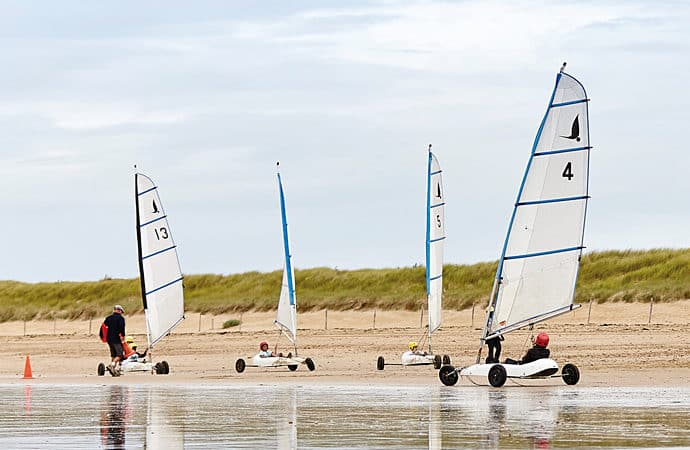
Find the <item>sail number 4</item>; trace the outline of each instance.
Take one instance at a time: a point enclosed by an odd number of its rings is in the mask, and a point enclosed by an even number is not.
[[[159,240],[163,239],[167,239],[169,236],[167,228],[163,227],[159,227],[161,228],[154,228],[154,231],[157,239]]]
[[[562,174],[562,178],[563,177],[568,179],[568,181],[571,181],[574,175],[573,176],[572,169],[572,162],[568,162],[566,165]]]

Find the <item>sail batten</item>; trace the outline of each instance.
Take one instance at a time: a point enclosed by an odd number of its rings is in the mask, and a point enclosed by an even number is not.
[[[529,254],[519,255],[515,255],[505,256],[503,260],[509,260],[518,259],[531,258],[543,256],[558,253],[574,251],[583,249],[585,247],[579,246],[581,247],[573,247],[561,249],[557,249],[541,252]]]
[[[555,108],[577,104],[587,102],[590,100],[588,99],[580,99],[582,100],[577,100],[553,104],[549,107],[554,108]]]
[[[137,235],[141,291],[146,320],[148,341],[151,346],[170,333],[184,318],[184,307],[183,280],[176,248],[169,225],[167,216],[164,212],[157,188],[151,179],[143,174],[137,173],[135,177]]]
[[[429,148],[427,169],[426,236],[426,285],[428,308],[428,331],[429,337],[440,327],[442,316],[442,296],[443,282],[442,278],[443,264],[443,246],[445,238],[445,219],[444,215],[445,205],[440,165],[436,157]]]
[[[569,311],[572,307],[581,254],[584,247],[584,229],[589,193],[589,158],[590,150],[588,105],[589,99],[581,83],[565,72],[559,72],[546,112],[540,124],[517,196],[496,274],[496,282],[493,290],[482,339],[511,331],[553,316],[553,311]]]

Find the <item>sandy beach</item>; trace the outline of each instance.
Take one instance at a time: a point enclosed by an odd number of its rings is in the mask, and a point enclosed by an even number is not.
[[[310,372],[304,367],[293,373],[284,368],[271,370],[250,368],[240,375],[234,369],[235,359],[255,355],[260,341],[267,340],[273,346],[279,334],[273,325],[274,312],[243,313],[241,326],[222,330],[223,321],[240,315],[209,316],[190,313],[180,327],[155,347],[155,359],[169,361],[171,375],[159,376],[137,373],[118,378],[96,376],[96,366],[108,360],[108,349],[95,334],[102,318],[86,321],[7,322],[0,325],[0,383],[25,383],[23,376],[25,357],[29,355],[35,383],[324,383],[439,384],[438,376],[431,366],[415,367],[388,366],[382,371],[376,370],[376,358],[383,355],[387,362],[398,362],[409,341],[422,341],[426,318],[421,311],[316,311],[298,314],[298,348],[300,356],[313,358],[317,370]],[[650,304],[619,303],[584,305],[580,309],[534,327],[551,335],[551,355],[560,363],[573,362],[581,369],[581,386],[690,386],[690,352],[687,343],[690,338],[690,300],[654,304],[650,312]],[[484,313],[478,306],[473,310],[445,311],[442,328],[434,334],[434,353],[450,355],[454,366],[466,366],[475,361]],[[503,345],[502,357],[518,357],[527,349],[530,330],[521,330],[508,335]],[[126,315],[128,333],[134,336],[141,347],[146,347],[144,317]],[[281,337],[279,351],[289,351],[286,340]]]

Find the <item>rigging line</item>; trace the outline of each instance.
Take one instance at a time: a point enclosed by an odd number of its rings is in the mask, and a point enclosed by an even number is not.
[[[140,225],[140,228],[148,225],[163,219],[167,218],[167,215],[164,215],[164,216],[154,219],[148,222],[144,223]]]
[[[444,171],[440,170],[437,170],[439,171],[431,172],[429,175],[431,176],[442,173]]]
[[[446,239],[446,237],[445,236],[435,239],[430,240],[429,242],[432,243],[440,241]]]
[[[445,204],[445,202],[442,203],[429,206],[431,207],[429,208],[434,208],[442,206],[446,205]]]
[[[144,260],[151,257],[176,248],[176,244],[172,246],[158,251],[143,257],[142,256],[142,260]]]
[[[442,278],[442,274],[439,275],[434,277],[430,277],[429,280],[430,281],[434,281],[434,280]]]
[[[140,196],[152,191],[158,188],[156,187],[158,186],[154,186],[154,187],[148,189],[140,193],[138,193],[138,196]]]

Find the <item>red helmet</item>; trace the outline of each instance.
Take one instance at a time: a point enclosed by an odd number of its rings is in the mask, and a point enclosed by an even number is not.
[[[549,338],[548,334],[544,332],[540,332],[536,337],[534,342],[536,346],[540,347],[545,348],[547,347],[549,342]]]
[[[262,341],[260,344],[260,350],[262,349],[264,345],[268,346],[268,343],[266,341]],[[548,338],[547,336],[547,340],[548,342]]]

